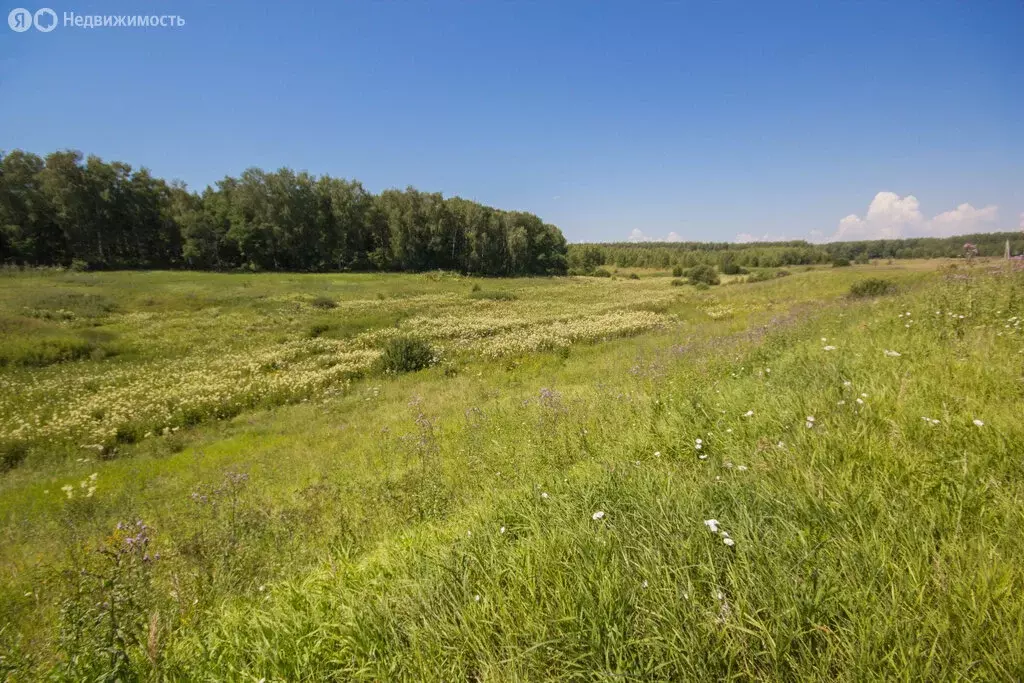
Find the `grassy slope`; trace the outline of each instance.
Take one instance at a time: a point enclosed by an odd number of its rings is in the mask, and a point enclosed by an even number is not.
[[[165,674],[192,678],[337,676],[517,679],[591,677],[600,672],[638,677],[862,678],[871,675],[1007,678],[1022,673],[1021,543],[1014,532],[1021,521],[1020,339],[996,321],[1018,314],[1020,289],[978,278],[928,285],[892,301],[847,304],[834,299],[858,274],[828,272],[715,291],[716,302],[680,301],[681,328],[573,351],[568,360],[545,354],[491,366],[471,363],[454,379],[435,371],[362,385],[345,397],[246,415],[187,434],[185,450],[170,454],[165,438],[144,441],[113,462],[56,464],[14,471],[2,482],[6,617],[26,635],[9,660],[46,665],[57,592],[49,578],[64,549],[104,534],[116,520],[138,516],[154,523],[164,556],[154,571],[161,619],[158,665]],[[190,501],[189,492],[220,479],[225,467],[249,473],[232,520]],[[53,495],[57,486],[98,470],[101,495],[72,507]],[[715,517],[737,542],[731,549],[701,523]],[[696,310],[731,307],[735,314],[712,323]],[[232,552],[214,559],[200,551],[227,543]],[[151,665],[140,646],[133,659],[142,671]]]

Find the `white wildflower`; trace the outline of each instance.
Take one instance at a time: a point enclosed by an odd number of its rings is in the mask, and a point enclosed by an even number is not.
[[[737,468],[738,471],[747,471],[748,469],[748,467],[744,465],[739,465]]]
[[[823,350],[827,351],[831,351],[836,350],[837,347],[836,347],[832,345],[827,345],[823,347]]]
[[[723,539],[723,543],[727,546],[731,547],[735,545],[735,543],[733,539],[728,537],[724,537]]]
[[[506,532],[506,527],[502,526],[499,531],[500,534],[505,534]]]
[[[714,533],[718,533],[719,529],[719,524],[718,520],[714,519],[703,520],[704,525],[708,528],[710,532]]]
[[[894,350],[890,350],[886,349],[885,351],[884,349],[884,355],[888,357],[900,357],[902,354],[899,352]]]
[[[61,486],[61,490],[65,493],[67,498],[71,499],[73,496],[74,487],[69,484],[62,487]]]
[[[593,513],[592,518],[595,521],[603,519],[605,515],[604,511],[597,511]]]
[[[984,426],[984,422],[982,420],[978,419],[974,419],[973,422],[974,425],[980,427]]]
[[[744,415],[744,417],[750,417],[754,415],[754,411],[752,410],[748,410]]]

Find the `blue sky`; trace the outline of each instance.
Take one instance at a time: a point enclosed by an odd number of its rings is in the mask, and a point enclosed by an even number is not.
[[[179,14],[187,22],[180,28],[78,28],[60,25],[51,33],[15,33],[0,23],[0,149],[21,148],[40,153],[68,147],[131,163],[199,188],[252,166],[294,169],[360,179],[372,191],[409,185],[507,208],[531,211],[560,226],[570,240],[683,239],[731,241],[774,237],[823,239],[932,234],[1024,228],[1024,4],[1017,2],[828,3],[440,2],[155,2],[49,4],[59,14]]]

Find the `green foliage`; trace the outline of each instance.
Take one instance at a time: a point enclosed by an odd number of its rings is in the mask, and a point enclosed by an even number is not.
[[[337,308],[337,303],[333,298],[321,295],[314,298],[309,304],[315,308],[326,310]]]
[[[752,283],[769,281],[781,277],[785,277],[790,275],[789,271],[783,270],[772,271],[770,270],[761,270],[751,273],[746,279],[747,282]]]
[[[227,177],[200,193],[189,193],[183,185],[166,182],[120,162],[106,163],[94,155],[84,159],[80,151],[56,152],[44,158],[18,150],[0,158],[0,263],[70,266],[71,271],[144,267],[263,271],[425,270],[442,269],[491,275],[562,275],[568,268],[566,240],[558,228],[529,213],[503,211],[465,200],[414,190],[388,190],[375,197],[358,182],[281,169],[273,173],[250,167],[238,177]]]
[[[469,298],[479,300],[506,301],[512,301],[518,299],[514,292],[503,290],[482,290],[477,288],[470,292]]]
[[[633,272],[628,275],[629,279],[634,280],[639,280],[640,278],[638,274],[634,272]]]
[[[834,258],[831,265],[836,268],[841,267],[850,267],[851,263],[849,259],[845,258]]]
[[[683,267],[679,265],[675,265],[672,269],[672,277],[679,278],[683,276]]]
[[[687,284],[688,283],[684,280],[680,278],[675,278],[670,282],[671,286],[682,286]]]
[[[139,670],[154,665],[155,661],[146,662],[147,646],[157,640],[158,617],[152,616],[150,610],[154,602],[151,577],[153,564],[159,557],[150,548],[150,528],[139,520],[133,523],[122,523],[95,548],[85,549],[78,554],[78,566],[65,572],[62,588],[64,596],[60,608],[60,646],[64,656],[63,675],[74,680],[120,681],[137,679]],[[156,657],[151,646],[148,650]]]
[[[612,277],[612,273],[606,269],[602,268],[597,268],[590,274],[594,277],[608,278]]]
[[[699,265],[686,270],[688,281],[692,284],[716,285],[720,283],[720,279],[715,267],[708,265]]]
[[[22,463],[28,455],[28,446],[24,442],[16,441],[0,441],[0,473],[13,469]]]
[[[897,286],[893,281],[882,278],[876,278],[872,277],[857,281],[851,285],[849,294],[854,297],[876,297],[891,294],[897,290]]]
[[[0,367],[8,365],[32,367],[44,367],[52,364],[89,358],[98,346],[89,341],[75,336],[62,335],[37,338],[15,338],[7,340],[0,349]]]
[[[384,347],[380,362],[381,367],[385,373],[401,373],[418,371],[427,367],[433,362],[434,351],[427,341],[412,336],[401,336],[389,340]]]
[[[1010,242],[1012,254],[1024,254],[1024,234],[1017,232],[964,235],[946,238],[918,238],[853,242],[838,242],[816,245],[803,241],[740,244],[702,242],[571,244],[567,253],[570,264],[584,262],[583,253],[589,263],[615,265],[622,268],[667,268],[677,265],[684,269],[700,264],[715,265],[725,274],[740,274],[743,268],[769,268],[830,263],[837,258],[866,264],[872,259],[958,258],[963,256],[964,241],[976,244],[979,256],[998,257],[1003,255],[1006,241]]]
[[[0,675],[15,680],[784,680],[948,680],[1003,680],[1024,669],[1024,652],[1009,645],[1024,638],[1024,549],[1019,540],[1024,430],[1019,415],[1024,273],[962,267],[948,278],[919,263],[873,268],[901,286],[892,299],[845,299],[858,271],[824,268],[705,294],[667,291],[661,277],[634,282],[534,280],[513,284],[521,300],[507,306],[514,324],[532,310],[561,321],[557,300],[620,310],[650,300],[679,320],[629,338],[521,352],[511,362],[448,355],[461,344],[442,336],[453,371],[392,375],[311,389],[309,399],[122,445],[120,458],[102,461],[81,443],[0,478],[0,533],[11,570],[0,575]],[[219,354],[232,338],[264,358],[263,334],[292,343],[321,314],[304,303],[331,280],[345,312],[366,304],[365,316],[382,316],[360,343],[393,334],[381,308],[411,304],[413,328],[450,330],[455,311],[506,314],[505,306],[466,306],[466,283],[405,275],[316,276],[101,273],[87,279],[121,303],[121,334],[146,321],[150,352],[181,366],[196,328]],[[116,520],[142,518],[158,529],[146,555],[106,536]],[[2,370],[0,380],[19,391],[55,373],[77,386],[86,379],[68,368]],[[4,280],[0,305],[20,311],[20,298],[48,286],[35,275]],[[99,471],[96,496],[81,499],[79,480]],[[480,316],[472,329],[490,334],[495,326]]]

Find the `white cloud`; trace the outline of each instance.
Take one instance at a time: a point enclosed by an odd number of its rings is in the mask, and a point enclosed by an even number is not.
[[[736,243],[769,242],[789,241],[786,236],[778,235],[774,235],[767,233],[759,237],[754,235],[751,233],[740,233],[735,236],[734,241]]]
[[[628,238],[628,241],[633,242],[678,242],[683,241],[683,237],[676,232],[672,231],[665,238],[654,237],[646,234],[639,229],[634,228],[631,232]]]
[[[1023,231],[1024,229],[1024,212],[1021,212],[1020,217],[1020,221],[1019,226]]]
[[[930,222],[930,235],[943,237],[982,231],[985,225],[992,223],[998,219],[998,209],[994,204],[977,210],[968,203],[962,203],[954,209],[935,216]]]
[[[892,192],[880,192],[875,195],[863,218],[853,213],[841,219],[831,240],[838,241],[889,239],[929,236],[943,237],[985,231],[998,219],[998,207],[992,205],[978,209],[966,202],[952,209],[927,220],[922,213],[917,198],[912,195],[902,197]]]

